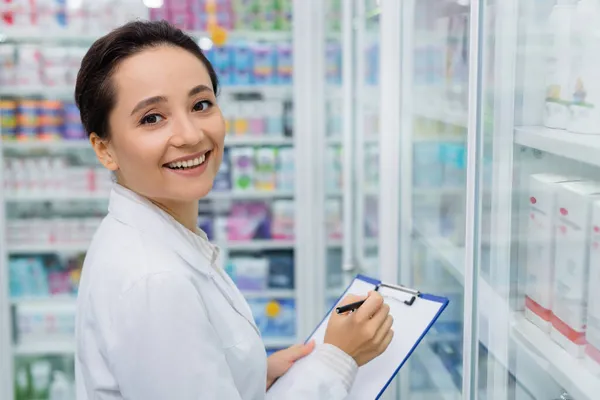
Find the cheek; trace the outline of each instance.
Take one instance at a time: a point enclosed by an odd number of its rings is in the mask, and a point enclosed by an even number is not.
[[[121,165],[125,168],[132,170],[143,168],[147,170],[147,166],[160,164],[164,150],[164,141],[160,139],[161,135],[146,135],[142,138],[134,134],[129,134],[121,141],[119,149],[119,160]]]

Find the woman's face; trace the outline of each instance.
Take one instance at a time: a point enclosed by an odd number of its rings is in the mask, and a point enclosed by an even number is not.
[[[114,72],[112,79],[116,95],[114,108],[109,117],[110,139],[106,144],[106,155],[110,162],[103,162],[105,166],[116,171],[119,182],[139,194],[166,205],[196,201],[207,194],[211,189],[222,159],[225,133],[225,126],[221,111],[217,105],[209,74],[203,63],[191,53],[181,48],[166,45],[145,50],[122,61]]]

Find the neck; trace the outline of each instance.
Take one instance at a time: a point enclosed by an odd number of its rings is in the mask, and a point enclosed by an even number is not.
[[[148,199],[154,204],[173,217],[178,222],[191,231],[195,233],[197,229],[197,222],[199,205],[197,201],[189,203],[177,203],[152,199]]]
[[[179,202],[167,200],[149,198],[144,196],[152,203],[164,211],[189,230],[194,233],[196,233],[197,227],[197,222],[199,206],[198,201],[188,202]],[[128,186],[119,181],[116,182],[124,187],[129,189]]]

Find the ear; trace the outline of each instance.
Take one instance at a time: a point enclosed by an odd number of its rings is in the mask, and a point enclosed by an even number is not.
[[[109,142],[105,139],[101,139],[96,133],[91,133],[89,139],[93,149],[95,152],[98,159],[103,166],[109,170],[114,172],[119,169],[117,161],[112,152],[109,146]]]

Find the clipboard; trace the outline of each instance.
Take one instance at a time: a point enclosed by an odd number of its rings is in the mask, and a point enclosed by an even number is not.
[[[387,350],[377,358],[359,368],[355,381],[346,400],[356,400],[379,399],[397,374],[449,303],[448,298],[422,293],[415,289],[397,285],[387,284],[375,279],[361,275],[357,275],[306,341],[315,340],[317,345],[323,343],[325,332],[329,318],[344,297],[349,294],[366,295],[369,291],[376,290],[384,297],[384,301],[390,306],[390,313],[394,318],[394,337]],[[269,395],[279,399],[278,393],[284,393],[287,385],[293,380],[295,371],[301,369],[300,365],[310,361],[310,355],[303,359],[299,360],[288,372],[274,383],[269,390]]]

